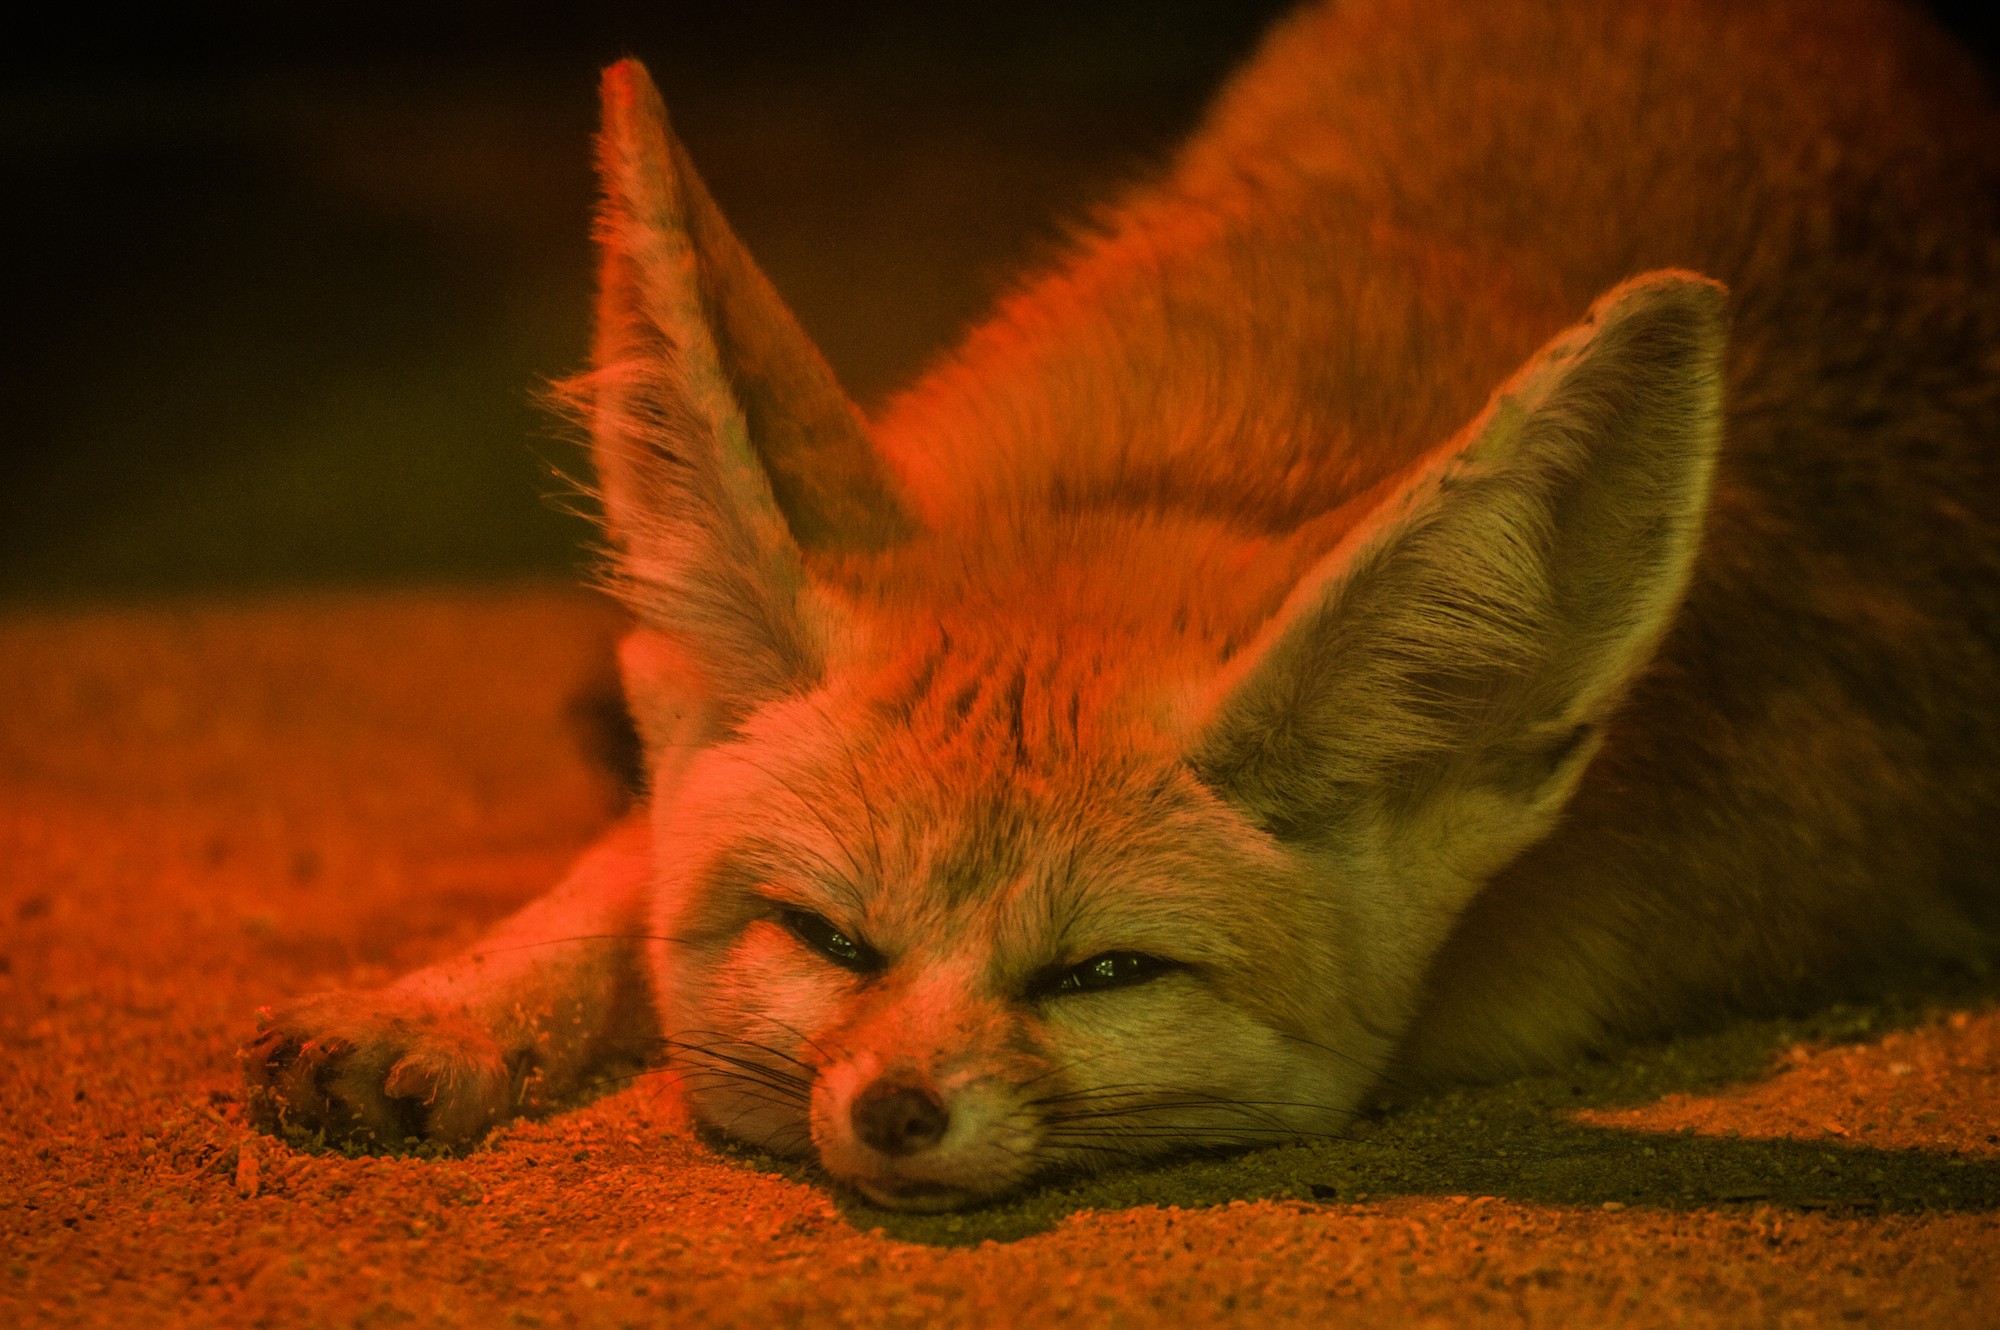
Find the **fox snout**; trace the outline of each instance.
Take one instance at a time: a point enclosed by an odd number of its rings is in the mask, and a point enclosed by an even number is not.
[[[1021,1088],[1050,1074],[1047,1067],[1019,1050],[1025,1035],[1001,1013],[924,985],[885,998],[871,1017],[829,1043],[833,1058],[819,1069],[812,1092],[810,1125],[814,1148],[827,1169],[879,1203],[905,1209],[948,1208],[1011,1188],[1032,1169],[1039,1145],[1034,1117]]]

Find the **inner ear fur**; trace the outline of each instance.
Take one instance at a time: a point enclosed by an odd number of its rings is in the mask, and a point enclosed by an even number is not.
[[[1478,839],[1482,820],[1516,852],[1550,824],[1596,745],[1601,722],[1651,656],[1682,598],[1697,550],[1720,437],[1725,291],[1694,273],[1661,271],[1631,280],[1598,299],[1585,320],[1549,344],[1499,390],[1478,419],[1416,471],[1402,490],[1303,580],[1265,630],[1213,686],[1189,759],[1204,779],[1281,836],[1330,831],[1361,805],[1435,811],[1444,800],[1488,815],[1453,815],[1454,833]],[[1464,846],[1468,860],[1485,859],[1491,847]]]
[[[603,195],[599,213],[600,285],[592,370],[569,388],[589,418],[594,462],[614,554],[613,583],[643,624],[669,637],[713,687],[721,720],[733,719],[767,697],[808,684],[819,675],[827,632],[807,586],[806,555],[882,548],[912,529],[893,477],[873,449],[862,420],[827,365],[723,219],[668,125],[662,101],[642,65],[628,59],[606,70],[602,85],[603,122],[598,159]]]

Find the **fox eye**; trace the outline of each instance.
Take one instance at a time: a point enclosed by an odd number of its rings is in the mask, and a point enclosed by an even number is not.
[[[820,915],[800,909],[786,909],[781,916],[787,929],[809,947],[837,965],[858,973],[866,973],[880,969],[881,956],[865,943],[840,930]]]
[[[1175,962],[1137,952],[1108,952],[1053,974],[1044,986],[1044,992],[1052,996],[1099,991],[1142,984],[1180,966]]]

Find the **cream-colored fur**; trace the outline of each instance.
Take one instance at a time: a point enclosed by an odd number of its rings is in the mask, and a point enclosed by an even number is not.
[[[324,994],[273,1014],[245,1062],[270,1116],[334,1133],[466,1143],[506,1115],[559,1098],[616,1055],[657,1054],[706,1123],[773,1148],[814,1154],[834,1178],[887,1205],[943,1208],[998,1194],[1055,1167],[1336,1132],[1384,1087],[1507,1075],[1628,1039],[1865,986],[1901,969],[1991,956],[2000,590],[2000,309],[2000,118],[1964,62],[1907,15],[1858,1],[1605,6],[1583,0],[1451,5],[1353,0],[1284,23],[1165,176],[1112,209],[1066,265],[1030,283],[877,421],[865,422],[719,216],[636,63],[607,71],[596,365],[573,389],[591,424],[619,588],[639,623],[621,658],[651,771],[650,806],[478,950],[373,993]]]

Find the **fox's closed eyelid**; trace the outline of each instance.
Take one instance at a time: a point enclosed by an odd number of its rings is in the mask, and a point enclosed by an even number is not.
[[[843,969],[862,975],[875,974],[886,966],[883,955],[865,941],[857,930],[841,926],[815,911],[795,905],[777,905],[775,913],[775,922],[813,952]]]
[[[1131,949],[1106,949],[1077,961],[1051,965],[1038,972],[1029,982],[1026,996],[1036,1000],[1048,1000],[1082,994],[1140,987],[1170,974],[1191,972],[1194,968],[1185,962]]]

